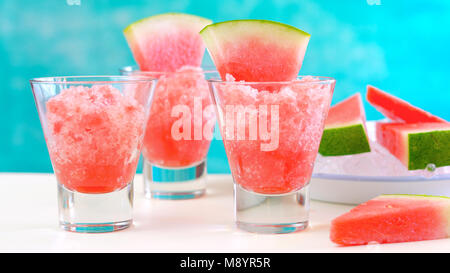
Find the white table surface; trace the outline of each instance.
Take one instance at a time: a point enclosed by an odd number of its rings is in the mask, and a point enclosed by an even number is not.
[[[209,175],[207,195],[199,199],[174,201],[166,200],[148,200],[143,197],[142,178],[139,174],[135,179],[135,192],[134,223],[132,227],[118,232],[99,234],[81,234],[63,231],[58,226],[55,176],[48,174],[34,174],[0,173],[0,252],[210,252],[432,252],[450,252],[450,239],[396,244],[374,245],[354,247],[338,247],[329,240],[330,221],[335,217],[349,210],[350,206],[313,201],[311,205],[311,224],[307,230],[290,234],[270,235],[249,233],[236,229],[233,222],[232,178],[227,175]]]

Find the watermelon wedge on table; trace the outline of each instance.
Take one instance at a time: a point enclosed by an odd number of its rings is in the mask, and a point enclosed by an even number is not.
[[[377,141],[387,149],[403,163],[410,170],[425,169],[429,164],[433,164],[437,167],[446,166],[450,165],[450,123],[418,123],[414,124],[396,123],[380,123],[376,124],[376,131]]]
[[[205,46],[198,32],[213,21],[193,15],[178,13],[167,13],[146,18],[131,24],[124,30],[124,34],[135,59],[141,70],[146,71],[169,72],[173,72],[184,66],[200,66],[205,50]]]
[[[300,70],[310,37],[308,33],[294,27],[277,22],[262,20],[235,20],[212,24],[205,27],[200,33],[217,68],[223,80],[226,78],[226,73],[232,75],[236,81],[258,82],[279,81],[289,81],[296,78]]]
[[[363,245],[371,243],[392,243],[416,241],[439,239],[445,238],[450,236],[450,198],[446,197],[411,195],[383,195],[373,199],[354,208],[348,212],[334,219],[331,224],[330,238],[334,243],[347,246],[358,245]]]
[[[439,117],[433,115],[419,108],[414,106],[407,102],[375,87],[369,85],[367,88],[367,98],[368,102],[384,115],[391,120],[395,122],[415,123],[430,122],[446,122],[445,120]]]
[[[365,123],[366,121],[365,113],[360,93],[356,93],[356,94],[330,108],[326,122],[319,150],[319,153],[324,156],[337,156],[363,153],[371,151]]]

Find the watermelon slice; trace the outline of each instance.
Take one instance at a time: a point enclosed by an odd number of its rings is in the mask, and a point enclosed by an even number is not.
[[[363,105],[360,93],[356,93],[356,94],[330,108],[326,122],[319,150],[319,153],[324,156],[337,156],[363,153],[371,151],[369,143],[368,136],[365,124],[366,119]]]
[[[379,111],[384,115],[391,120],[395,122],[415,123],[430,122],[446,122],[445,120],[439,117],[433,115],[419,108],[412,105],[407,102],[388,93],[369,85],[367,88],[367,101],[371,104]]]
[[[449,237],[450,233],[450,198],[444,197],[412,195],[383,195],[373,199],[354,208],[350,211],[334,219],[331,224],[330,239],[337,244],[349,246],[354,245],[363,245],[371,243],[391,243],[415,241],[439,239]]]
[[[221,75],[222,79],[226,79],[226,74],[232,75],[236,81],[258,82],[281,81],[289,81],[296,78],[301,67],[310,37],[308,33],[291,26],[276,22],[261,20],[236,20],[207,25],[200,33],[215,64],[217,69]]]
[[[131,24],[124,30],[124,34],[135,59],[141,70],[146,71],[169,72],[174,72],[184,66],[200,66],[205,50],[204,44],[198,32],[207,25],[212,23],[211,20],[192,15],[179,13],[167,13],[146,18]]]
[[[450,123],[418,123],[414,124],[396,123],[377,123],[376,129],[377,141],[386,148],[404,164],[410,170],[425,169],[428,164],[433,164],[437,167],[450,165]]]

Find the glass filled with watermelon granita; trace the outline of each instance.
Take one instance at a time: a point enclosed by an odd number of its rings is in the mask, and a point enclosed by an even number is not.
[[[144,157],[144,191],[147,198],[154,198],[174,200],[195,198],[204,195],[206,188],[206,159],[216,121],[214,107],[211,101],[207,79],[208,74],[213,72],[207,72],[198,67],[190,66],[183,66],[175,72],[157,72],[141,71],[133,67],[126,67],[120,70],[123,75],[145,75],[158,79],[150,112],[150,117],[146,129],[142,153]]]
[[[225,81],[211,79],[209,82],[212,95],[215,101],[220,129],[234,182],[235,214],[238,227],[248,231],[262,233],[286,233],[305,229],[308,224],[309,198],[308,187],[323,131],[325,119],[330,105],[335,83],[335,79],[329,78],[305,76],[292,81],[280,82],[254,82],[236,81],[228,74]]]
[[[138,162],[154,88],[157,80],[148,77],[130,76],[92,76],[90,77],[59,77],[37,78],[30,81],[51,161],[57,181],[58,189],[59,221],[62,228],[69,231],[82,232],[106,232],[120,230],[128,227],[132,224],[133,180]]]

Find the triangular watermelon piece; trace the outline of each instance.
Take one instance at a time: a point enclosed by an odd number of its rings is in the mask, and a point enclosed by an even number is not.
[[[330,239],[337,244],[349,246],[354,245],[363,245],[371,243],[393,243],[415,241],[438,239],[449,237],[450,227],[450,198],[433,196],[409,195],[383,195],[373,199],[354,208],[348,212],[334,219],[331,224]]]
[[[324,131],[319,149],[319,153],[324,156],[337,156],[363,153],[371,151],[365,123],[366,121],[365,113],[360,92],[356,94],[330,108],[326,122]]]
[[[396,123],[383,123],[379,122],[376,126],[377,141],[387,149],[403,163],[410,170],[425,169],[430,164],[434,164],[436,168],[450,165],[450,123],[442,123],[438,122],[432,123],[418,123],[414,124]]]
[[[369,85],[367,88],[367,98],[368,102],[376,108],[380,112],[384,115],[391,120],[395,122],[415,123],[430,122],[446,122],[445,120],[439,117],[433,115],[419,108],[414,106],[407,102],[375,87]]]
[[[134,57],[141,70],[146,71],[169,72],[174,72],[184,66],[200,66],[205,50],[204,44],[198,32],[213,21],[193,15],[178,13],[167,13],[146,18],[131,24],[124,30],[124,34],[131,49]]]
[[[222,79],[226,79],[226,74],[230,74],[237,81],[258,82],[281,81],[289,81],[296,78],[300,70],[310,37],[308,33],[294,27],[277,22],[262,20],[236,20],[207,25],[200,33],[214,62],[217,69],[221,75]]]

